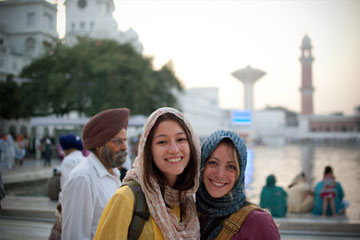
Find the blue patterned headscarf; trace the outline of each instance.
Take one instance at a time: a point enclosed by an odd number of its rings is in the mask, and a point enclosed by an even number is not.
[[[198,210],[200,213],[210,217],[217,217],[226,216],[231,214],[237,211],[245,202],[246,198],[244,193],[245,177],[245,171],[247,160],[247,149],[244,140],[235,133],[231,131],[220,130],[215,132],[208,137],[202,145],[201,152],[201,169],[203,170],[205,166],[205,162],[223,139],[227,138],[231,140],[236,148],[237,151],[240,158],[239,167],[240,165],[240,172],[238,181],[236,182],[232,191],[232,196],[226,195],[221,198],[212,198],[207,192],[203,182],[203,171],[201,172],[200,177],[200,185],[198,190],[196,194],[196,199]]]
[[[196,194],[196,200],[197,208],[199,213],[211,218],[228,216],[237,211],[246,201],[246,197],[244,192],[245,178],[245,171],[247,160],[247,149],[244,140],[235,133],[231,131],[220,130],[213,133],[206,139],[202,145],[201,152],[201,166],[200,183],[199,188]],[[230,139],[233,143],[237,151],[240,158],[239,162],[240,172],[238,180],[235,184],[231,192],[231,195],[228,194],[220,198],[214,198],[210,196],[205,187],[203,180],[203,171],[206,161],[210,156],[222,140],[227,138]],[[213,233],[216,237],[222,226],[218,226]]]

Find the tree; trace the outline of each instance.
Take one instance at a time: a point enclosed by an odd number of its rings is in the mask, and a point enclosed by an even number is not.
[[[9,75],[6,80],[7,81],[0,81],[0,114],[1,118],[8,119],[18,118],[20,114],[19,115],[19,110],[20,100],[18,96],[19,92],[19,86],[12,80],[13,76]]]
[[[22,109],[26,109],[34,115],[42,115],[55,114],[62,115],[74,111],[88,115],[93,115],[105,109],[119,107],[128,107],[133,114],[149,114],[160,106],[169,106],[178,107],[174,91],[183,91],[182,87],[174,72],[170,63],[165,65],[159,70],[154,70],[151,58],[144,57],[127,44],[123,45],[111,40],[94,40],[86,38],[79,38],[77,44],[73,46],[64,45],[60,43],[44,55],[23,69],[21,76],[32,79],[31,83],[24,83],[21,87],[21,94],[28,97],[22,105]]]

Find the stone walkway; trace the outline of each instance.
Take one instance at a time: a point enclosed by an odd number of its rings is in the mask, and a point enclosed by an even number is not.
[[[21,220],[17,219],[13,220],[0,218],[0,240],[20,240],[24,239],[31,240],[47,240],[49,236],[52,227],[52,223],[26,220]]]
[[[50,234],[54,219],[57,202],[50,200],[46,197],[17,196],[8,194],[1,202],[2,210],[0,216],[0,240],[18,240],[22,239],[39,240],[47,240]],[[6,186],[11,187],[27,182],[32,182],[34,183],[47,181],[53,174],[53,169],[61,163],[57,160],[51,160],[51,167],[43,167],[43,160],[25,159],[23,165],[23,166],[10,169],[5,168],[2,164],[2,178],[6,191]]]
[[[17,166],[12,169],[9,169],[3,166],[6,163],[2,163],[1,167],[3,184],[5,185],[19,182],[32,181],[40,179],[47,179],[51,177],[53,173],[53,168],[60,165],[60,161],[56,160],[51,160],[51,167],[43,167],[43,160],[25,159],[23,164],[21,167]]]

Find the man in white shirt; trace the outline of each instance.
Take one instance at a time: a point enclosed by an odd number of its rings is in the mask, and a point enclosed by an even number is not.
[[[83,144],[85,148],[91,151],[89,156],[72,170],[62,189],[62,198],[61,202],[62,208],[62,232],[61,237],[63,240],[72,239],[93,239],[101,215],[104,208],[116,190],[121,185],[120,178],[120,173],[117,167],[122,165],[125,161],[127,155],[126,132],[130,111],[126,108],[118,108],[106,110],[97,114],[90,119],[83,129]]]
[[[83,147],[81,139],[73,134],[66,134],[68,135],[63,135],[59,137],[59,142],[63,151],[65,156],[61,163],[60,170],[61,174],[60,179],[60,184],[61,190],[63,187],[65,182],[68,178],[72,169],[74,169],[79,163],[85,159],[84,154],[83,156],[82,151]]]
[[[57,183],[60,185],[60,189],[62,189],[66,180],[67,180],[71,172],[78,164],[86,159],[82,152],[83,147],[81,139],[73,134],[69,134],[65,135],[61,135],[59,138],[59,143],[63,152],[65,156],[63,160],[59,169],[59,174],[53,178],[54,182],[51,181],[50,183]],[[61,204],[58,204],[57,208],[58,212],[56,216],[56,219],[52,228],[49,239],[52,240],[58,239],[61,235],[61,231],[62,227],[61,222]],[[49,193],[54,191],[54,195],[57,189],[53,184],[49,184]],[[62,196],[62,192],[60,192],[58,196],[59,202],[61,202]],[[57,178],[59,178],[60,182],[56,182]]]

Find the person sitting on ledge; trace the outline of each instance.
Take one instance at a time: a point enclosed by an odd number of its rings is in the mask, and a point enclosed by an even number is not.
[[[260,197],[260,207],[263,208],[267,208],[271,213],[273,217],[285,217],[287,210],[287,193],[282,187],[274,185],[276,184],[276,180],[275,176],[272,174],[268,176],[266,180],[266,184],[262,189]]]
[[[304,172],[301,172],[294,178],[292,182],[288,187],[289,188],[288,193],[288,212],[291,213],[306,213],[310,212],[314,203],[314,199],[313,192],[310,186],[307,182],[306,180],[306,176]]]
[[[312,214],[317,215],[325,215],[329,216],[333,214],[331,208],[330,204],[327,206],[326,213],[323,213],[323,197],[321,197],[321,193],[324,186],[324,180],[320,180],[322,181],[318,182],[314,189],[315,201],[314,205],[312,209]],[[340,215],[345,213],[345,209],[349,206],[349,202],[343,200],[345,195],[341,186],[340,182],[336,181],[335,184],[335,196],[334,200],[335,210],[335,215],[340,214]],[[331,166],[326,166],[324,172],[324,177],[329,171],[333,172]]]

